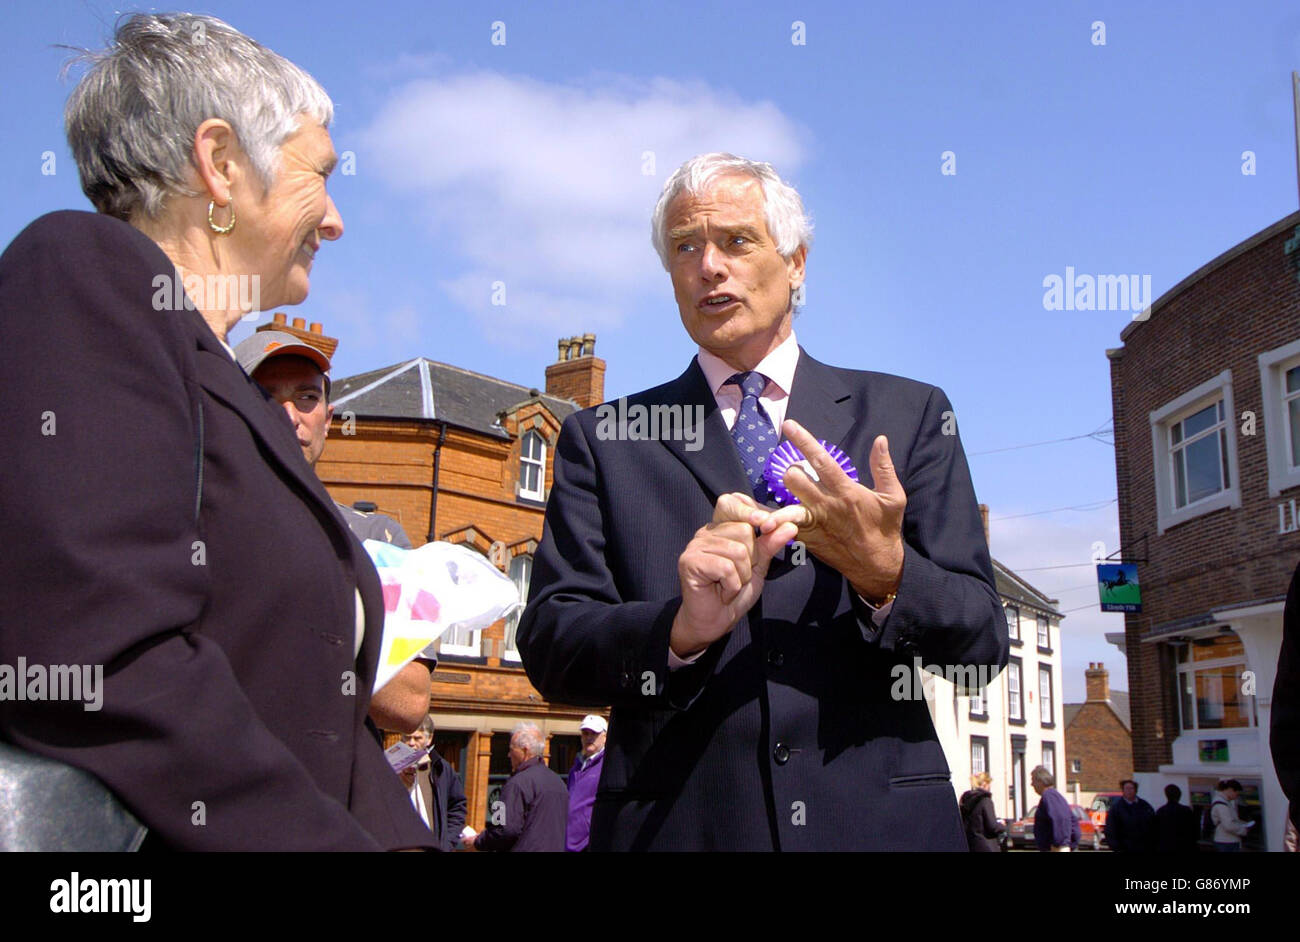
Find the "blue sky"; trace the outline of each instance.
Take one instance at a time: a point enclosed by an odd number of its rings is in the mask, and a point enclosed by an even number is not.
[[[1043,278],[1065,272],[1150,275],[1155,297],[1216,255],[1297,208],[1290,72],[1300,68],[1300,7],[1281,2],[1234,5],[1096,2],[1043,4],[887,3],[856,11],[806,0],[786,3],[502,3],[494,4],[213,2],[190,9],[219,16],[309,70],[336,101],[335,148],[355,155],[355,173],[330,180],[347,232],[317,256],[309,300],[287,313],[321,321],[340,341],[336,377],[424,356],[540,387],[558,337],[594,330],[611,398],[675,377],[693,353],[648,236],[648,218],[661,183],[682,158],[720,148],[771,161],[800,189],[817,227],[798,339],[814,356],[837,365],[894,372],[941,385],[953,401],[980,500],[991,504],[993,554],[1061,602],[1067,700],[1081,699],[1086,662],[1105,660],[1116,688],[1127,688],[1123,657],[1101,634],[1123,629],[1121,616],[1100,615],[1089,558],[1095,541],[1118,548],[1113,448],[1092,439],[987,454],[983,452],[1086,434],[1111,416],[1106,348],[1118,345],[1127,311],[1046,311]],[[0,174],[8,183],[0,210],[0,245],[45,211],[86,207],[61,129],[63,45],[102,46],[119,8],[99,0],[7,4],[0,74]],[[496,280],[506,284],[506,305],[489,303]],[[1245,150],[1255,152],[1255,175],[1241,173]],[[505,45],[493,45],[493,21],[505,23]],[[792,44],[795,20],[804,23],[805,45]],[[956,174],[942,174],[945,150],[954,154]],[[55,173],[42,174],[45,151],[55,153]]]

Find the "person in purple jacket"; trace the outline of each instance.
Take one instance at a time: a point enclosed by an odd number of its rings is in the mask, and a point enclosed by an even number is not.
[[[591,816],[603,764],[608,723],[601,715],[591,714],[585,717],[580,727],[582,749],[567,777],[569,805],[566,835],[566,850],[572,852],[586,851],[589,841]]]
[[[1074,816],[1067,800],[1054,787],[1054,776],[1044,766],[1037,766],[1031,773],[1031,785],[1040,797],[1034,821],[1034,838],[1041,852],[1072,851],[1077,849],[1081,833],[1078,821]]]

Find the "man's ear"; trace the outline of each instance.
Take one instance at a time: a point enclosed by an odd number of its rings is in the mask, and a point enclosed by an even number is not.
[[[787,269],[790,281],[791,291],[801,286],[804,281],[806,273],[806,263],[807,247],[800,245],[787,261]]]
[[[326,424],[327,430],[334,416],[335,410],[335,405],[331,403],[327,407],[327,420]]]
[[[194,167],[199,179],[201,189],[219,206],[225,206],[231,201],[232,193],[242,174],[242,162],[246,159],[233,128],[224,119],[210,118],[201,123],[195,133],[193,156]]]

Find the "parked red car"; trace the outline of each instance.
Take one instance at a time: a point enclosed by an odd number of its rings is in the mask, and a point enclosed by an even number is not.
[[[1036,810],[1036,805],[1022,818],[1008,823],[1005,840],[1008,849],[1023,848],[1035,849],[1036,845],[1034,837],[1034,817]],[[1100,850],[1104,836],[1103,830],[1094,825],[1089,812],[1080,806],[1070,805],[1072,814],[1079,823],[1080,831],[1079,850]]]

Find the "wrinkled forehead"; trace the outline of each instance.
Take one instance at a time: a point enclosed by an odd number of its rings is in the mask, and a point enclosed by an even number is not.
[[[755,178],[745,174],[729,174],[711,181],[697,193],[682,191],[671,201],[666,212],[666,221],[670,229],[696,224],[705,219],[716,225],[735,225],[760,223],[766,228],[764,195],[761,183]]]

